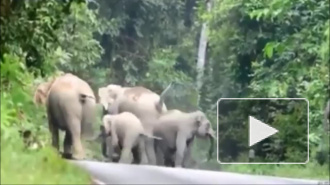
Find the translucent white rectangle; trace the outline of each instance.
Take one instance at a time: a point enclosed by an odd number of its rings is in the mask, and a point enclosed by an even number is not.
[[[309,103],[308,99],[304,98],[221,98],[217,100],[217,162],[220,164],[307,164],[309,161]],[[305,162],[221,162],[219,158],[219,102],[222,100],[303,100],[307,102],[307,158]]]

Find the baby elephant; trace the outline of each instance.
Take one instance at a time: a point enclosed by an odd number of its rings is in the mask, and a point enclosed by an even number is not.
[[[119,114],[113,115],[105,115],[102,120],[105,134],[102,133],[103,137],[111,136],[111,144],[115,151],[121,150],[120,158],[119,163],[131,163],[131,151],[133,154],[134,161],[140,161],[140,164],[147,164],[148,162],[146,152],[145,143],[146,139],[150,138],[155,139],[161,140],[161,138],[156,137],[149,135],[145,132],[141,122],[135,115],[129,112],[124,112]]]

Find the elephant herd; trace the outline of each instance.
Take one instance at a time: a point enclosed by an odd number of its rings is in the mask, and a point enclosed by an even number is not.
[[[81,139],[94,140],[101,137],[102,142],[101,146],[102,154],[114,162],[125,163],[158,165],[176,167],[186,167],[191,159],[191,152],[192,146],[196,137],[206,139],[210,139],[211,143],[209,153],[209,159],[212,154],[214,146],[215,133],[210,122],[204,113],[200,111],[188,112],[184,112],[176,109],[168,110],[164,102],[164,98],[171,87],[171,83],[160,95],[144,87],[139,86],[135,87],[124,87],[114,84],[99,88],[97,101],[92,89],[87,82],[76,76],[70,73],[66,73],[48,82],[39,84],[34,95],[34,101],[36,105],[46,105],[49,128],[52,138],[52,145],[59,151],[59,129],[65,132],[63,151],[63,157],[71,157],[69,158],[80,160],[85,158],[85,152]],[[94,134],[93,127],[97,119],[96,109],[98,104],[102,105],[103,109],[102,119],[102,124],[100,127],[100,133]]]

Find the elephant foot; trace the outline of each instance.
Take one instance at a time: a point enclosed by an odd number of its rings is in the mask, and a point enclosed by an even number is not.
[[[72,159],[77,160],[84,160],[86,158],[85,155],[79,154],[72,154]]]
[[[119,157],[117,158],[112,158],[112,162],[117,163],[119,162],[120,158]]]
[[[115,154],[112,154],[111,159],[112,157],[112,162],[119,162],[120,158],[120,154],[119,156],[117,153],[113,153]]]
[[[169,159],[165,159],[164,164],[165,166],[170,167],[174,167],[175,165],[173,161],[174,160]]]
[[[73,158],[72,154],[68,153],[61,153],[62,158],[72,160]]]

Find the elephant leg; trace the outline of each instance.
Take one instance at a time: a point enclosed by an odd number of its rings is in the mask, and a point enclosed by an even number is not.
[[[184,168],[188,167],[189,161],[191,161],[192,160],[191,155],[191,151],[194,139],[193,137],[192,139],[187,142],[187,147],[184,153],[183,163],[183,167],[186,167]]]
[[[73,151],[72,156],[74,159],[78,159],[78,160],[86,158],[85,157],[85,155],[81,140],[81,128],[80,123],[81,123],[79,119],[77,118],[71,118],[70,122],[67,122],[70,124],[68,125],[71,133],[73,146]]]
[[[112,162],[119,162],[119,160],[120,160],[123,148],[123,143],[118,141],[119,142],[113,142],[113,135],[112,133],[111,140],[111,146],[110,144],[111,148],[110,146],[109,149],[112,148],[112,152],[113,151],[110,156],[111,156]]]
[[[164,154],[160,147],[158,142],[154,142],[157,144],[155,144],[156,160],[157,163],[156,164],[160,166],[164,166]]]
[[[121,156],[119,162],[120,163],[130,164],[131,162],[131,156],[132,148],[130,147],[124,147],[121,153]]]
[[[166,158],[165,156],[165,160],[164,165],[170,167],[175,167],[174,161],[172,157],[167,156]]]
[[[121,156],[122,148],[118,145],[114,147],[113,148],[113,153],[111,153],[111,156],[110,156],[112,160],[112,162],[116,162],[115,163],[119,162],[119,160]]]
[[[53,126],[51,126],[50,129],[52,137],[52,145],[58,152],[59,150],[59,129],[57,127]]]
[[[146,141],[146,152],[148,159],[149,164],[152,165],[156,165],[156,157],[154,147],[154,139],[150,138],[147,138]]]
[[[66,131],[64,140],[63,149],[64,147],[63,157],[68,158],[72,158],[71,154],[72,154],[71,148],[72,146],[72,137],[70,131]]]
[[[135,141],[135,138],[134,140],[130,139],[132,138],[126,137],[123,142],[123,147],[122,149],[120,158],[119,163],[121,163],[130,164],[132,161],[131,154],[133,146],[133,141]]]
[[[58,152],[59,150],[59,130],[55,125],[55,123],[53,117],[52,118],[51,113],[48,113],[48,117],[49,129],[50,132],[52,137],[52,145]]]
[[[176,141],[176,150],[175,167],[177,167],[181,168],[182,166],[184,155],[184,154],[186,147],[186,138],[184,134],[182,133],[178,133]]]
[[[168,154],[168,146],[167,142],[163,140],[164,141],[154,141],[155,143],[155,149],[157,161],[157,165],[163,166],[167,166],[166,162],[168,161],[166,161]]]
[[[133,157],[133,161],[132,164],[139,164],[141,160],[141,156],[139,152],[139,147],[137,146],[138,147],[134,147],[132,150]]]
[[[167,148],[165,151],[164,161],[164,165],[167,166],[171,167],[175,167],[174,156],[176,151],[175,147],[174,149],[172,148]]]
[[[143,138],[141,139],[140,140],[138,144],[138,149],[140,156],[140,164],[148,164],[148,158],[146,152],[145,138],[144,140]]]
[[[112,137],[110,136],[111,137],[106,137],[104,142],[106,143],[105,149],[107,154],[108,154],[107,160],[112,160],[113,158],[114,157],[119,158],[119,157],[118,150],[120,154],[120,149],[118,148],[116,152],[115,149],[113,145],[112,144]]]

